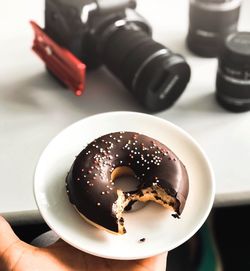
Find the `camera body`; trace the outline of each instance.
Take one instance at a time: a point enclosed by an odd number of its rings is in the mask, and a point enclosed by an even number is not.
[[[56,42],[70,51],[78,58],[86,64],[88,68],[96,68],[102,64],[98,50],[100,47],[100,41],[105,34],[101,32],[105,30],[107,35],[112,33],[114,31],[113,27],[119,27],[119,22],[126,24],[126,27],[137,27],[144,31],[149,35],[152,33],[149,24],[135,10],[136,6],[136,2],[132,0],[121,1],[117,0],[116,1],[104,0],[100,1],[88,0],[74,0],[70,1],[64,0],[46,0],[45,5],[45,32]]]
[[[45,0],[45,33],[58,44],[67,49],[79,59],[86,64],[88,69],[92,69],[104,64],[132,93],[139,102],[150,111],[159,111],[167,108],[173,105],[177,98],[181,95],[190,79],[190,68],[182,56],[174,53],[164,46],[156,42],[152,38],[152,29],[146,20],[135,10],[137,1],[131,0]]]

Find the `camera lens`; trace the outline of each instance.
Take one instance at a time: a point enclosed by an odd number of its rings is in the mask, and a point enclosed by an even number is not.
[[[237,112],[241,112],[250,110],[250,32],[237,32],[232,34],[226,39],[224,47],[219,60],[217,76],[216,85],[216,96],[219,103],[225,108],[231,111]]]
[[[189,17],[189,30],[187,38],[187,44],[190,50],[196,54],[205,57],[214,57],[218,56],[221,46],[228,35],[236,31],[240,12],[241,0],[190,0]]]
[[[144,106],[150,111],[158,111],[169,108],[178,98],[181,95],[190,79],[190,68],[182,56],[173,53],[162,45],[154,41],[149,34],[141,30],[135,23],[118,28],[106,37],[104,41],[101,41],[101,47],[99,51],[102,60],[109,69],[115,74],[140,102]]]

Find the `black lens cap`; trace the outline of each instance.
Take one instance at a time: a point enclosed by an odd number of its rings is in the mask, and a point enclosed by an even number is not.
[[[250,32],[235,32],[227,37],[227,38],[224,45],[224,51],[222,55],[224,59],[224,61],[229,62],[229,64],[235,64],[239,63],[242,64],[246,63],[250,64]]]
[[[172,54],[168,55],[161,55],[153,59],[144,67],[137,79],[133,91],[134,94],[137,98],[149,111],[154,112],[163,110],[168,108],[173,105],[183,92],[190,79],[191,71],[190,66],[186,62],[182,56],[177,54]]]
[[[223,50],[219,58],[219,65],[216,82],[216,96],[219,103],[225,108],[231,111],[237,112],[241,112],[250,110],[250,32],[237,32],[232,34],[226,39]]]

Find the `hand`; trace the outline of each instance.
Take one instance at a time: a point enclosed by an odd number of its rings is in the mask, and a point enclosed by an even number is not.
[[[161,255],[141,260],[123,261],[103,259],[85,253],[78,250],[61,240],[46,248],[38,248],[30,245],[20,240],[15,234],[5,219],[0,216],[0,271],[81,271],[157,271],[166,271],[166,254]]]

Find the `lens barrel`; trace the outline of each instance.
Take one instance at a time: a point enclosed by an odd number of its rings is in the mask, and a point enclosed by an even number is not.
[[[190,68],[182,56],[173,53],[168,49],[162,45],[154,41],[149,34],[141,30],[137,27],[129,27],[125,26],[118,28],[109,35],[102,44],[100,51],[100,55],[104,63],[114,75],[116,75],[133,94],[142,105],[152,112],[166,109],[173,105],[182,93],[190,79]]]
[[[216,92],[217,102],[225,108],[231,111],[236,112],[241,112],[250,110],[250,32],[237,32],[232,34],[226,39],[223,50],[219,59],[217,76],[216,83]]]
[[[189,17],[189,30],[187,38],[187,45],[190,50],[196,54],[203,57],[217,57],[219,54],[222,45],[226,37],[230,34],[236,31],[238,24],[239,14],[240,12],[241,0],[190,0]]]

